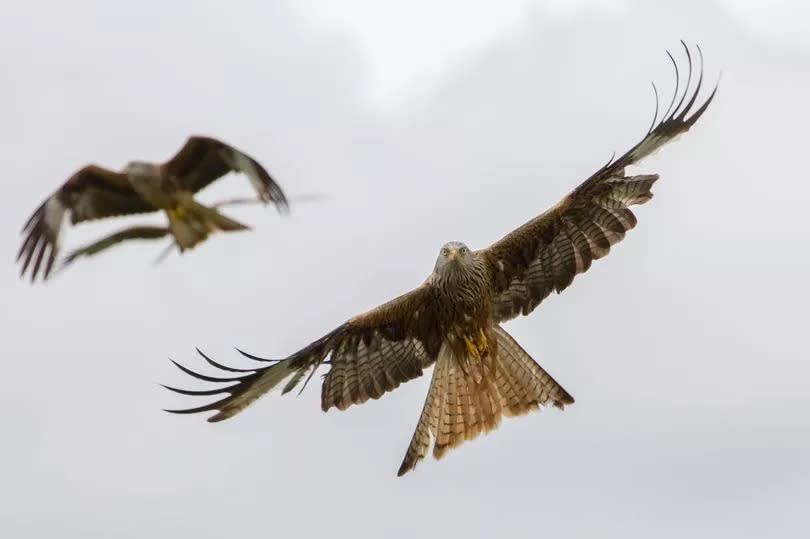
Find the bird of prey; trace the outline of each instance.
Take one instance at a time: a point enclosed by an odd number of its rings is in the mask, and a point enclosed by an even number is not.
[[[702,83],[702,52],[699,79],[691,91],[692,55],[684,43],[690,73],[680,100],[678,66],[670,53],[676,74],[676,89],[668,110],[658,119],[658,95],[656,90],[656,114],[645,137],[618,159],[611,160],[551,208],[486,248],[474,251],[458,241],[442,246],[433,271],[420,286],[389,302],[350,319],[302,349],[279,361],[240,352],[247,357],[267,364],[248,369],[222,365],[198,351],[211,366],[231,374],[221,378],[199,373],[174,362],[182,371],[203,381],[229,384],[204,390],[169,389],[187,395],[226,395],[214,402],[194,408],[168,411],[175,413],[217,412],[207,420],[214,422],[233,417],[274,387],[286,381],[282,393],[289,392],[303,381],[302,390],[320,365],[330,365],[322,382],[321,405],[323,412],[333,407],[340,410],[382,396],[435,364],[425,403],[397,475],[407,473],[426,455],[433,437],[433,457],[440,458],[450,449],[497,427],[502,416],[518,416],[548,404],[561,409],[575,399],[514,340],[500,325],[518,315],[529,315],[552,291],[562,292],[596,260],[605,256],[638,222],[629,207],[652,199],[651,188],[659,176],[655,174],[630,175],[625,170],[687,130],[698,120],[712,101],[717,88],[697,107],[696,102]]]
[[[103,218],[160,211],[164,211],[168,217],[168,227],[136,226],[113,234],[70,254],[64,262],[68,264],[80,256],[93,254],[120,242],[132,239],[155,239],[170,235],[181,252],[200,243],[216,230],[235,231],[250,228],[218,212],[219,205],[207,207],[194,200],[193,195],[228,172],[241,172],[247,175],[261,202],[272,202],[282,212],[289,206],[285,194],[261,164],[243,152],[217,139],[201,136],[190,136],[177,154],[163,164],[132,161],[121,171],[114,171],[90,164],[77,171],[31,215],[23,229],[25,238],[17,256],[18,261],[22,260],[21,277],[30,268],[31,282],[35,281],[42,268],[42,280],[48,279],[59,250],[60,233],[65,214],[69,212],[71,224]]]

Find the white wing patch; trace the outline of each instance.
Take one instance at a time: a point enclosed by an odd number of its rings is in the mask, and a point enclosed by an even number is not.
[[[66,207],[56,196],[52,196],[45,204],[43,220],[55,249],[59,249],[60,245],[60,232],[66,215]]]
[[[264,201],[268,200],[267,188],[261,177],[260,173],[250,158],[238,151],[234,150],[223,150],[225,160],[236,170],[247,175],[252,185],[258,194],[260,199]]]
[[[634,150],[631,155],[631,159],[636,162],[650,156],[660,149],[664,145],[674,142],[683,134],[679,133],[673,137],[669,137],[662,135],[653,135],[649,136],[641,143],[639,147]]]
[[[96,218],[96,208],[93,203],[92,196],[90,196],[91,190],[81,195],[73,197],[73,208],[74,216],[82,216],[78,218],[89,219]]]

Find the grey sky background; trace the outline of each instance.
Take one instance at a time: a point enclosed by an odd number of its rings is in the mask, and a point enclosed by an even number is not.
[[[335,4],[312,2],[157,3],[31,2],[5,6],[0,23],[2,130],[5,195],[0,202],[0,249],[7,257],[0,282],[3,371],[0,383],[0,531],[2,537],[337,537],[422,536],[495,537],[806,537],[810,530],[810,394],[807,389],[808,224],[807,136],[810,42],[797,23],[810,17],[802,3],[704,2],[510,2],[496,8],[450,3],[376,6],[359,1]],[[664,49],[677,50],[681,38],[704,47],[708,86],[723,72],[718,97],[694,129],[637,168],[662,174],[652,202],[636,210],[640,226],[561,295],[551,297],[529,317],[510,322],[506,329],[578,400],[574,406],[504,421],[500,428],[397,480],[395,475],[422,406],[430,377],[419,378],[376,401],[342,412],[320,413],[317,383],[298,398],[271,394],[232,420],[211,426],[202,416],[176,417],[159,410],[194,403],[156,384],[193,385],[167,358],[197,367],[196,345],[224,363],[240,363],[233,346],[271,357],[290,354],[345,320],[414,287],[426,277],[443,242],[456,239],[480,249],[549,207],[611,156],[624,151],[644,134],[654,109],[650,80],[667,96],[674,84]],[[31,210],[87,161],[118,168],[132,158],[166,160],[192,132],[218,136],[262,160],[290,195],[319,192],[328,200],[295,206],[288,219],[267,208],[237,207],[228,213],[255,227],[250,233],[217,236],[195,251],[150,265],[164,244],[133,244],[81,262],[42,287],[18,280],[13,258],[21,242],[20,229]],[[124,225],[124,221],[67,229],[67,248]],[[232,177],[201,195],[207,201],[251,192],[245,178]]]

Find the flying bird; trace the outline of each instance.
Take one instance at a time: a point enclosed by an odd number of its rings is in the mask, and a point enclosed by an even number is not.
[[[702,85],[702,52],[699,79],[691,92],[692,55],[684,43],[689,66],[686,85],[678,100],[680,79],[677,61],[667,52],[675,68],[676,88],[668,110],[658,119],[658,92],[654,119],[645,137],[622,156],[607,163],[551,208],[483,250],[473,251],[461,242],[449,242],[440,249],[433,271],[420,286],[389,302],[351,319],[283,360],[270,360],[240,351],[241,355],[265,364],[246,370],[222,365],[198,351],[212,367],[231,374],[221,378],[202,374],[174,362],[184,373],[207,382],[230,384],[203,390],[168,389],[187,395],[226,395],[215,402],[194,408],[166,411],[183,414],[216,411],[207,421],[217,422],[235,415],[285,380],[282,393],[289,392],[303,381],[301,392],[319,366],[329,365],[322,382],[321,407],[324,412],[333,407],[341,410],[382,396],[407,381],[419,377],[428,366],[435,365],[426,400],[397,475],[407,473],[427,454],[433,436],[433,457],[440,458],[450,449],[498,427],[502,416],[518,416],[550,404],[561,409],[575,399],[510,336],[501,324],[520,315],[529,315],[553,290],[559,294],[626,235],[638,222],[629,206],[649,202],[658,174],[629,175],[625,170],[693,126],[713,100],[717,86],[699,107],[695,104]]]
[[[201,136],[190,136],[180,150],[167,162],[160,164],[138,161],[129,162],[122,171],[115,171],[91,164],[80,169],[38,207],[22,229],[25,238],[17,256],[17,261],[22,261],[21,276],[29,269],[32,283],[41,274],[43,281],[49,277],[59,251],[60,233],[67,213],[72,224],[112,217],[162,211],[168,216],[168,227],[138,226],[120,231],[71,253],[65,260],[66,265],[80,256],[94,254],[120,242],[132,239],[155,239],[170,235],[181,252],[203,242],[213,231],[236,231],[250,228],[218,212],[219,205],[208,207],[196,201],[193,195],[229,172],[240,172],[246,174],[262,203],[273,203],[281,211],[288,209],[288,202],[283,191],[259,162],[237,149],[217,139]]]

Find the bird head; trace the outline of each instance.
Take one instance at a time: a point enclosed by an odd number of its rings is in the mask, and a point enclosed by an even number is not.
[[[472,263],[472,253],[466,245],[460,242],[454,241],[447,243],[441,248],[436,262],[435,269],[436,273],[443,273],[459,269]]]

